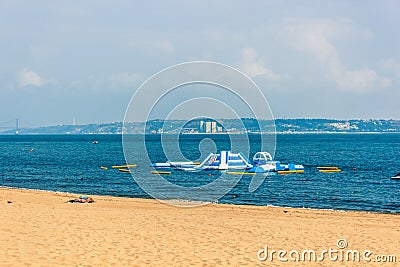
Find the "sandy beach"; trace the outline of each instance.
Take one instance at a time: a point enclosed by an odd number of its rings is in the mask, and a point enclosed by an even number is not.
[[[310,266],[396,266],[400,260],[400,215],[359,212],[352,212],[213,204],[192,208],[174,207],[154,200],[122,198],[103,196],[92,196],[96,202],[90,204],[66,203],[79,195],[73,194],[4,188],[0,188],[0,266]],[[315,259],[311,250],[316,252]]]

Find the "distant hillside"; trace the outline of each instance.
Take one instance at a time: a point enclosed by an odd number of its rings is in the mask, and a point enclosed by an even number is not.
[[[131,134],[156,133],[222,133],[226,132],[233,133],[241,133],[250,132],[254,133],[265,132],[292,133],[322,133],[326,132],[339,133],[394,132],[400,133],[400,120],[382,120],[378,119],[364,120],[344,120],[322,119],[276,119],[274,129],[272,121],[263,120],[259,121],[249,118],[239,119],[222,119],[215,123],[211,120],[194,120],[189,122],[178,120],[165,121],[161,120],[153,120],[146,123],[127,123],[123,132]],[[113,122],[113,123],[79,125],[62,125],[33,128],[25,128],[19,129],[19,134],[122,134],[123,130],[123,122]],[[1,134],[15,134],[15,130],[2,131]]]
[[[276,127],[278,132],[400,132],[400,120],[342,120],[320,119],[278,119],[275,121]]]
[[[20,128],[19,131],[20,134],[122,134],[122,122],[114,122],[112,123],[98,124],[76,125],[62,125],[50,126],[34,128]],[[15,134],[15,130],[8,130],[1,133],[2,134]]]

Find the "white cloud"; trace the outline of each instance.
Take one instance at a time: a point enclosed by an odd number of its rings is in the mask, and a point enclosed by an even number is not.
[[[139,74],[126,72],[120,72],[122,73],[117,73],[111,74],[108,80],[109,84],[114,88],[132,88],[136,86],[137,86],[141,76]]]
[[[134,39],[130,40],[125,44],[121,44],[122,47],[125,48],[142,53],[163,54],[171,54],[175,52],[175,48],[172,42],[168,40],[147,40],[134,38]]]
[[[357,70],[347,70],[340,66],[336,68],[331,68],[329,76],[330,75],[333,80],[337,83],[340,88],[349,89],[355,91],[362,91],[371,89],[388,87],[392,84],[391,80],[384,77],[379,76],[374,70],[368,68]]]
[[[342,62],[340,58],[338,49],[333,44],[331,40],[345,38],[350,35],[357,35],[361,36],[365,35],[366,30],[361,30],[357,31],[353,26],[351,21],[342,19],[336,20],[315,20],[293,19],[289,19],[285,21],[282,32],[288,43],[296,49],[300,51],[308,53],[315,57],[322,66],[327,78],[334,83],[341,89],[355,91],[366,91],[391,86],[391,80],[381,76],[374,70],[366,67],[353,70],[347,68]],[[369,36],[373,35],[371,32]]]
[[[273,71],[272,70],[265,67],[259,58],[258,53],[252,48],[243,48],[242,51],[242,59],[241,68],[245,74],[252,78],[260,76],[262,76],[269,80],[280,80],[281,78],[279,74],[277,74]]]
[[[392,58],[388,59],[387,59],[383,62],[382,67],[385,70],[394,74],[397,79],[400,79],[400,63],[394,59]]]
[[[96,90],[105,91],[103,90],[110,91],[122,91],[128,89],[136,89],[140,84],[142,77],[140,74],[127,72],[121,72],[117,73],[107,74],[105,75],[91,74],[82,79],[71,82],[70,85],[73,88],[78,89],[82,89],[84,88],[89,90],[98,91]]]
[[[175,52],[175,50],[174,46],[170,41],[164,40],[162,41],[149,43],[150,45],[151,46],[155,48],[155,49],[165,53],[171,53]]]
[[[29,86],[40,87],[47,83],[48,83],[48,81],[35,72],[27,69],[23,69],[19,72],[18,77],[18,86],[21,87]]]

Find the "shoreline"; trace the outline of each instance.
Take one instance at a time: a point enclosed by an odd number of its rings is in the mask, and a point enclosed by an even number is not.
[[[89,133],[17,133],[19,134],[12,133],[8,133],[0,132],[0,136],[38,136],[42,135],[44,136],[48,135],[53,136],[61,135],[76,136],[94,136],[98,135],[100,136],[105,135],[103,136],[111,135],[109,136],[138,135],[158,136],[163,135],[200,135],[247,135],[262,135],[260,134],[269,135],[311,135],[328,134],[328,135],[335,134],[347,134],[354,135],[361,134],[359,135],[367,134],[365,135],[374,134],[400,134],[400,131],[374,131],[376,132],[369,131],[361,132],[331,131],[307,131],[303,132],[299,131],[298,132],[294,131],[293,132],[287,131],[281,132],[268,132],[256,133],[248,132],[250,133],[242,132],[231,132],[209,133],[158,133],[154,134],[150,133],[95,133],[97,132]]]
[[[165,199],[161,200],[150,197],[145,198],[145,197],[114,196],[112,195],[101,195],[85,193],[80,193],[60,191],[55,191],[39,189],[24,188],[4,186],[0,186],[0,190],[5,189],[39,192],[50,193],[62,194],[71,196],[88,195],[95,198],[100,197],[120,198],[124,199],[139,200],[147,200],[154,201],[161,204],[172,206],[178,206],[184,208],[196,208],[197,206],[216,205],[236,206],[249,207],[264,207],[284,209],[295,209],[302,210],[319,211],[348,212],[364,213],[373,214],[379,214],[400,215],[400,212],[390,211],[359,210],[351,209],[334,209],[306,207],[295,207],[287,206],[267,205],[245,204],[224,203],[216,202],[206,202],[196,201],[177,199]],[[203,203],[200,205],[190,206],[190,202],[194,204]],[[176,203],[179,205],[171,205],[167,202]],[[189,205],[185,205],[183,204],[189,204]]]
[[[76,198],[79,194],[71,193],[20,189],[0,187],[0,256],[2,260],[1,266],[37,265],[54,266],[108,266],[112,265],[145,266],[289,266],[297,265],[326,266],[343,266],[343,261],[327,259],[323,261],[297,262],[291,261],[287,262],[269,258],[262,262],[256,254],[267,246],[269,250],[314,250],[318,253],[329,248],[338,250],[339,241],[345,241],[349,250],[369,250],[375,255],[395,256],[396,262],[400,262],[400,216],[396,214],[388,214],[351,211],[341,211],[278,207],[223,204],[211,204],[189,208],[171,206],[153,199],[147,199],[90,195],[95,199],[95,203],[67,203],[71,198]],[[344,263],[348,266],[380,266],[379,263],[360,261]]]

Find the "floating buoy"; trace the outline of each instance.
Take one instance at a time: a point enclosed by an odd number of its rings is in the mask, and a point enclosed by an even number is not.
[[[99,167],[103,170],[108,170],[108,168],[104,166]]]
[[[319,172],[324,173],[328,173],[341,172],[341,170],[339,169],[328,169],[324,170],[319,170]]]
[[[325,169],[338,169],[338,167],[334,166],[320,166],[316,168],[320,170]]]
[[[170,175],[171,173],[172,172],[162,171],[151,171],[151,174],[161,174]]]
[[[121,169],[129,168],[133,168],[137,166],[136,164],[130,164],[126,165],[112,166],[112,168]]]
[[[319,172],[327,173],[332,172],[341,172],[341,171],[338,167],[334,166],[323,166],[322,167],[318,167],[316,168],[320,171]]]
[[[304,170],[282,170],[284,171],[279,171],[276,173],[281,174],[293,174],[300,173],[304,173]]]
[[[253,172],[238,172],[228,171],[227,174],[234,175],[254,175],[257,173]]]

